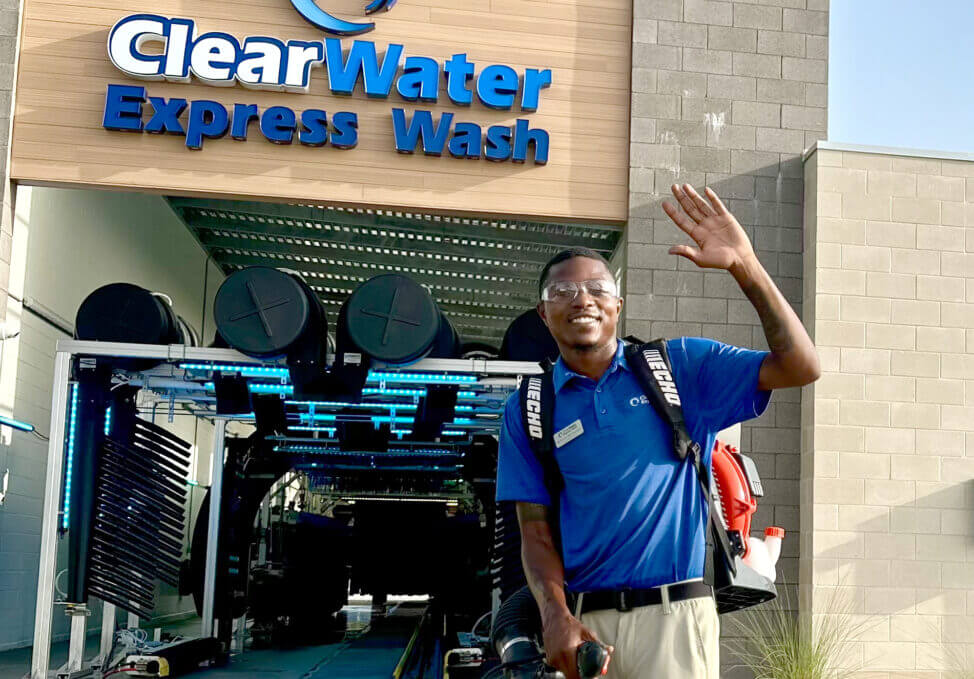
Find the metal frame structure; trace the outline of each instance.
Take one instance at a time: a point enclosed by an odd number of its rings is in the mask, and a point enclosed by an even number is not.
[[[70,375],[71,362],[77,356],[151,359],[169,362],[227,364],[260,367],[283,367],[280,362],[258,360],[229,349],[199,348],[177,345],[145,345],[69,340],[60,340],[56,348],[51,419],[41,534],[41,545],[32,660],[28,679],[49,679],[51,635],[52,629],[59,520]],[[241,419],[222,417],[208,410],[197,415],[215,419],[214,445],[211,460],[211,500],[208,521],[209,533],[206,555],[201,635],[210,636],[214,631],[213,617],[217,563],[216,542],[218,533],[227,419]],[[530,363],[476,359],[428,359],[403,369],[412,372],[449,374],[454,373],[474,374],[485,378],[536,374],[541,371],[540,366]],[[87,608],[81,605],[73,607],[69,661],[65,669],[68,674],[82,670]],[[115,607],[105,603],[101,632],[101,658],[108,654],[114,633]],[[396,371],[394,367],[381,369]]]
[[[617,225],[540,223],[496,218],[443,216],[386,210],[342,208],[326,205],[289,204],[169,197],[169,204],[226,275],[245,267],[257,265],[298,270],[323,301],[331,328],[335,327],[340,305],[359,283],[382,273],[403,273],[427,288],[465,341],[498,345],[514,317],[537,304],[537,280],[543,265],[563,248],[579,246],[591,248],[610,259],[622,235],[623,227]]]

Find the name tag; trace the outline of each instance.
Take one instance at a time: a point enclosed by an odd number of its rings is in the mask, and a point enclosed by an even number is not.
[[[580,420],[576,420],[564,428],[553,435],[554,444],[559,448],[578,437],[584,433],[583,426]]]

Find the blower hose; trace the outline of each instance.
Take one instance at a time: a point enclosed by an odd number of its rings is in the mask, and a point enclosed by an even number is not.
[[[491,640],[505,669],[506,679],[534,679],[538,674],[538,668],[543,658],[537,639],[543,629],[536,601],[526,585],[514,593],[501,606],[494,621]]]

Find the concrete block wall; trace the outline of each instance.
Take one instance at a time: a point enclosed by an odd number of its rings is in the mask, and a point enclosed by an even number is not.
[[[850,649],[849,665],[860,666],[876,679],[964,676],[950,671],[974,669],[974,161],[833,149],[823,144],[806,163],[807,224],[806,314],[821,356],[824,377],[808,389],[803,411],[802,598],[812,613],[823,614],[836,587],[869,629]]]
[[[625,332],[644,337],[705,336],[742,346],[767,347],[756,313],[726,272],[699,270],[691,263],[666,254],[671,244],[689,242],[660,209],[674,182],[713,187],[749,233],[759,257],[789,301],[800,311],[802,292],[802,150],[826,136],[829,1],[825,0],[755,0],[751,2],[695,0],[635,0],[631,123],[630,216],[626,235],[627,257]],[[742,448],[754,457],[768,493],[760,504],[755,530],[774,523],[787,530],[779,579],[793,588],[798,579],[800,394],[796,389],[777,392],[766,415],[742,428]],[[798,592],[790,591],[789,600],[796,606]]]

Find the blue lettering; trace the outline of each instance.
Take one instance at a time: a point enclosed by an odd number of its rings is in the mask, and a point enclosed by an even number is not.
[[[228,130],[229,120],[227,109],[218,102],[207,100],[193,101],[190,107],[189,120],[186,132],[186,146],[193,150],[201,150],[204,139],[214,139],[223,137]]]
[[[409,101],[421,100],[425,102],[436,102],[438,98],[438,86],[439,66],[435,60],[424,57],[408,57],[405,61],[404,72],[397,81],[397,90],[401,97]]]
[[[511,158],[511,128],[504,126],[491,126],[487,132],[487,140],[485,154],[486,159],[497,162],[505,161]]]
[[[527,69],[524,78],[524,87],[522,96],[521,107],[522,111],[532,112],[537,110],[539,103],[541,89],[549,87],[552,82],[552,74],[550,68],[540,71],[536,69]]]
[[[186,100],[174,98],[167,102],[164,98],[156,97],[149,97],[149,101],[155,110],[150,120],[145,126],[145,132],[157,134],[166,133],[184,136],[185,132],[180,122],[179,118],[186,109],[188,105]]]
[[[539,129],[530,129],[530,121],[518,118],[514,136],[514,150],[512,160],[516,163],[522,163],[526,161],[529,144],[535,144],[534,159],[535,164],[542,165],[547,164],[549,145],[549,136],[547,131]]]
[[[512,67],[501,65],[492,65],[485,68],[478,77],[476,86],[478,97],[485,106],[495,109],[511,109],[514,103],[514,99],[519,84],[517,72]]]
[[[246,141],[248,137],[250,123],[259,119],[259,111],[257,105],[234,104],[234,108],[231,133],[231,137],[235,140],[240,141]]]
[[[401,153],[408,154],[414,153],[421,137],[424,154],[434,156],[441,156],[453,121],[453,114],[448,112],[442,114],[440,121],[434,128],[432,113],[428,111],[416,111],[411,122],[407,125],[404,109],[394,108],[392,112],[396,150]]]
[[[333,117],[333,124],[335,131],[331,137],[331,143],[333,147],[340,149],[350,149],[355,147],[358,142],[358,119],[356,113],[346,112],[338,112]]]
[[[454,135],[449,144],[449,151],[452,156],[456,158],[477,159],[481,158],[482,142],[482,131],[479,125],[464,122],[460,122],[455,125]]]
[[[361,74],[366,96],[381,98],[388,96],[398,69],[403,49],[401,44],[389,44],[380,69],[374,42],[354,40],[346,61],[342,57],[342,42],[338,39],[326,38],[326,63],[331,91],[336,94],[351,95]]]
[[[314,147],[320,147],[328,144],[328,134],[327,115],[325,111],[311,109],[303,112],[301,116],[302,129],[299,134],[299,140],[302,145]]]
[[[142,106],[146,99],[146,91],[145,87],[109,84],[107,89],[103,125],[106,129],[120,131],[142,132],[143,128],[142,117]]]
[[[292,143],[296,125],[296,117],[294,111],[288,108],[280,106],[275,106],[267,109],[261,117],[260,122],[261,131],[268,140],[277,144],[287,145]]]
[[[474,71],[474,65],[467,61],[467,54],[455,54],[444,65],[444,71],[447,82],[447,92],[449,97],[454,104],[468,107],[472,101],[472,94],[465,84],[472,79]]]

